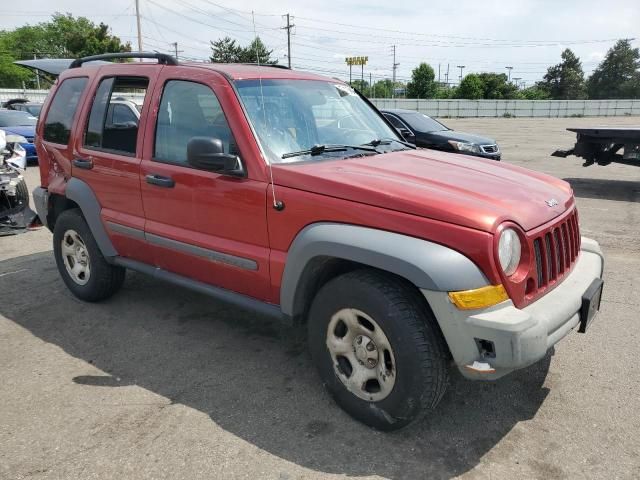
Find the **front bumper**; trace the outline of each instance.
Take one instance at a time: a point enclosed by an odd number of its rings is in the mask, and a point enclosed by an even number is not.
[[[475,379],[496,379],[514,370],[528,366],[544,357],[548,350],[579,324],[579,313],[582,302],[582,296],[594,279],[602,277],[604,258],[597,242],[583,237],[580,256],[569,276],[553,290],[523,309],[519,309],[509,300],[485,309],[466,311],[460,310],[451,303],[446,292],[423,291],[437,319],[456,364],[464,376]],[[491,372],[479,372],[466,368],[477,361],[491,366]],[[487,354],[481,347],[481,339],[494,345],[494,352]]]

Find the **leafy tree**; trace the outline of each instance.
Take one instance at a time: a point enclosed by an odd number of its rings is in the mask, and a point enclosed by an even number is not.
[[[393,84],[392,80],[389,79],[385,79],[374,82],[373,86],[373,90],[372,97],[375,98],[388,98],[392,96]]]
[[[467,74],[461,82],[457,90],[457,97],[467,99],[482,99],[484,94],[484,84],[480,78],[477,74]]]
[[[412,71],[412,80],[407,85],[407,98],[432,98],[435,96],[437,89],[437,84],[435,81],[435,73],[432,67],[426,63],[422,63]]]
[[[34,83],[28,84],[35,77],[24,68],[12,65],[12,61],[19,60],[48,57],[55,58],[70,58],[112,52],[120,52],[131,51],[130,43],[122,43],[119,38],[110,34],[109,26],[102,23],[98,25],[83,17],[75,17],[70,14],[55,13],[49,21],[40,23],[36,25],[26,25],[10,31],[0,31],[0,87],[20,87],[23,81],[32,87]]]
[[[247,47],[243,47],[228,36],[211,43],[212,53],[210,59],[212,63],[246,63],[277,64],[277,59],[271,59],[271,55],[274,50],[269,50],[259,37],[256,37]]]
[[[634,98],[640,97],[640,52],[638,48],[632,48],[630,40],[625,39],[617,42],[607,53],[603,60],[587,81],[587,87],[590,98],[599,99]]]
[[[239,63],[243,50],[243,48],[236,43],[236,41],[227,36],[223,38],[211,43],[212,53],[210,60],[213,63]]]
[[[481,73],[477,75],[483,84],[483,99],[512,99],[518,97],[518,89],[513,83],[509,83],[508,80],[507,75],[502,73]]]
[[[523,99],[530,100],[544,100],[550,98],[549,91],[544,87],[537,84],[527,88],[520,91],[520,94]]]
[[[368,95],[369,93],[369,84],[366,80],[356,79],[351,81],[351,86],[354,88],[358,90],[362,93]]]
[[[561,53],[562,62],[558,64],[548,68],[543,81],[539,83],[539,87],[548,91],[550,98],[566,100],[569,99],[581,99],[586,98],[586,87],[584,79],[584,74],[580,60],[571,50],[567,48]]]

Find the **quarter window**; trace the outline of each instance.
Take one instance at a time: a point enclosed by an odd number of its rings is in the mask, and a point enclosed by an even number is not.
[[[217,97],[209,87],[195,82],[176,80],[166,82],[163,93],[158,114],[154,150],[154,159],[159,161],[187,165],[187,144],[192,137],[207,137],[220,139],[224,147],[224,152],[238,155],[238,149]]]
[[[136,152],[139,121],[139,112],[136,101],[143,104],[148,85],[148,79],[139,77],[110,77],[102,80],[96,92],[86,129],[84,143],[87,148],[105,150],[130,156],[134,156]]]
[[[70,136],[70,132],[80,99],[88,80],[86,77],[78,77],[64,80],[56,92],[46,117],[45,121],[43,138],[47,141],[60,144],[68,144]]]

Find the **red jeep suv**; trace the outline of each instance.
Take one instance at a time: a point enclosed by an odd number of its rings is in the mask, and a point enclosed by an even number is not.
[[[451,362],[469,379],[492,380],[537,361],[572,329],[585,330],[599,308],[604,259],[597,243],[580,236],[576,206],[570,185],[556,178],[494,161],[415,148],[405,142],[377,109],[348,85],[336,79],[270,66],[181,63],[163,54],[112,54],[75,60],[58,78],[44,105],[36,133],[42,185],[33,192],[40,220],[53,232],[53,248],[60,275],[73,294],[86,301],[105,300],[121,288],[128,268],[307,328],[309,349],[322,381],[340,406],[355,418],[378,429],[399,429],[438,403],[445,391]],[[118,114],[111,104],[125,98],[142,105],[139,118]],[[153,58],[155,62],[89,63],[123,56]]]

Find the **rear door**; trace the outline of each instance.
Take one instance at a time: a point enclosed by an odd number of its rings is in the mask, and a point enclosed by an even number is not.
[[[147,92],[153,88],[154,80],[162,66],[150,65],[130,65],[132,66],[107,67],[101,70],[109,72],[98,76],[94,82],[92,98],[87,102],[83,112],[82,135],[77,136],[75,153],[72,161],[73,175],[89,184],[101,205],[101,218],[119,255],[152,264],[152,256],[144,241],[144,215],[140,187],[139,173],[142,151],[145,115],[147,110]],[[108,114],[112,113],[113,107],[123,96],[142,105],[142,117],[121,123],[114,123]]]
[[[226,107],[235,97],[228,82],[219,75],[195,70],[181,78],[169,67],[164,70],[158,85],[154,110],[155,129],[148,128],[144,156],[141,166],[141,187],[146,218],[145,234],[155,253],[155,265],[180,275],[264,300],[269,297],[269,254],[266,215],[266,184],[252,167],[255,163],[239,122],[229,122],[225,110],[239,110],[239,106]],[[221,139],[226,152],[238,155],[248,170],[248,178],[238,178],[196,169],[187,163],[187,142],[194,137],[211,137]]]

